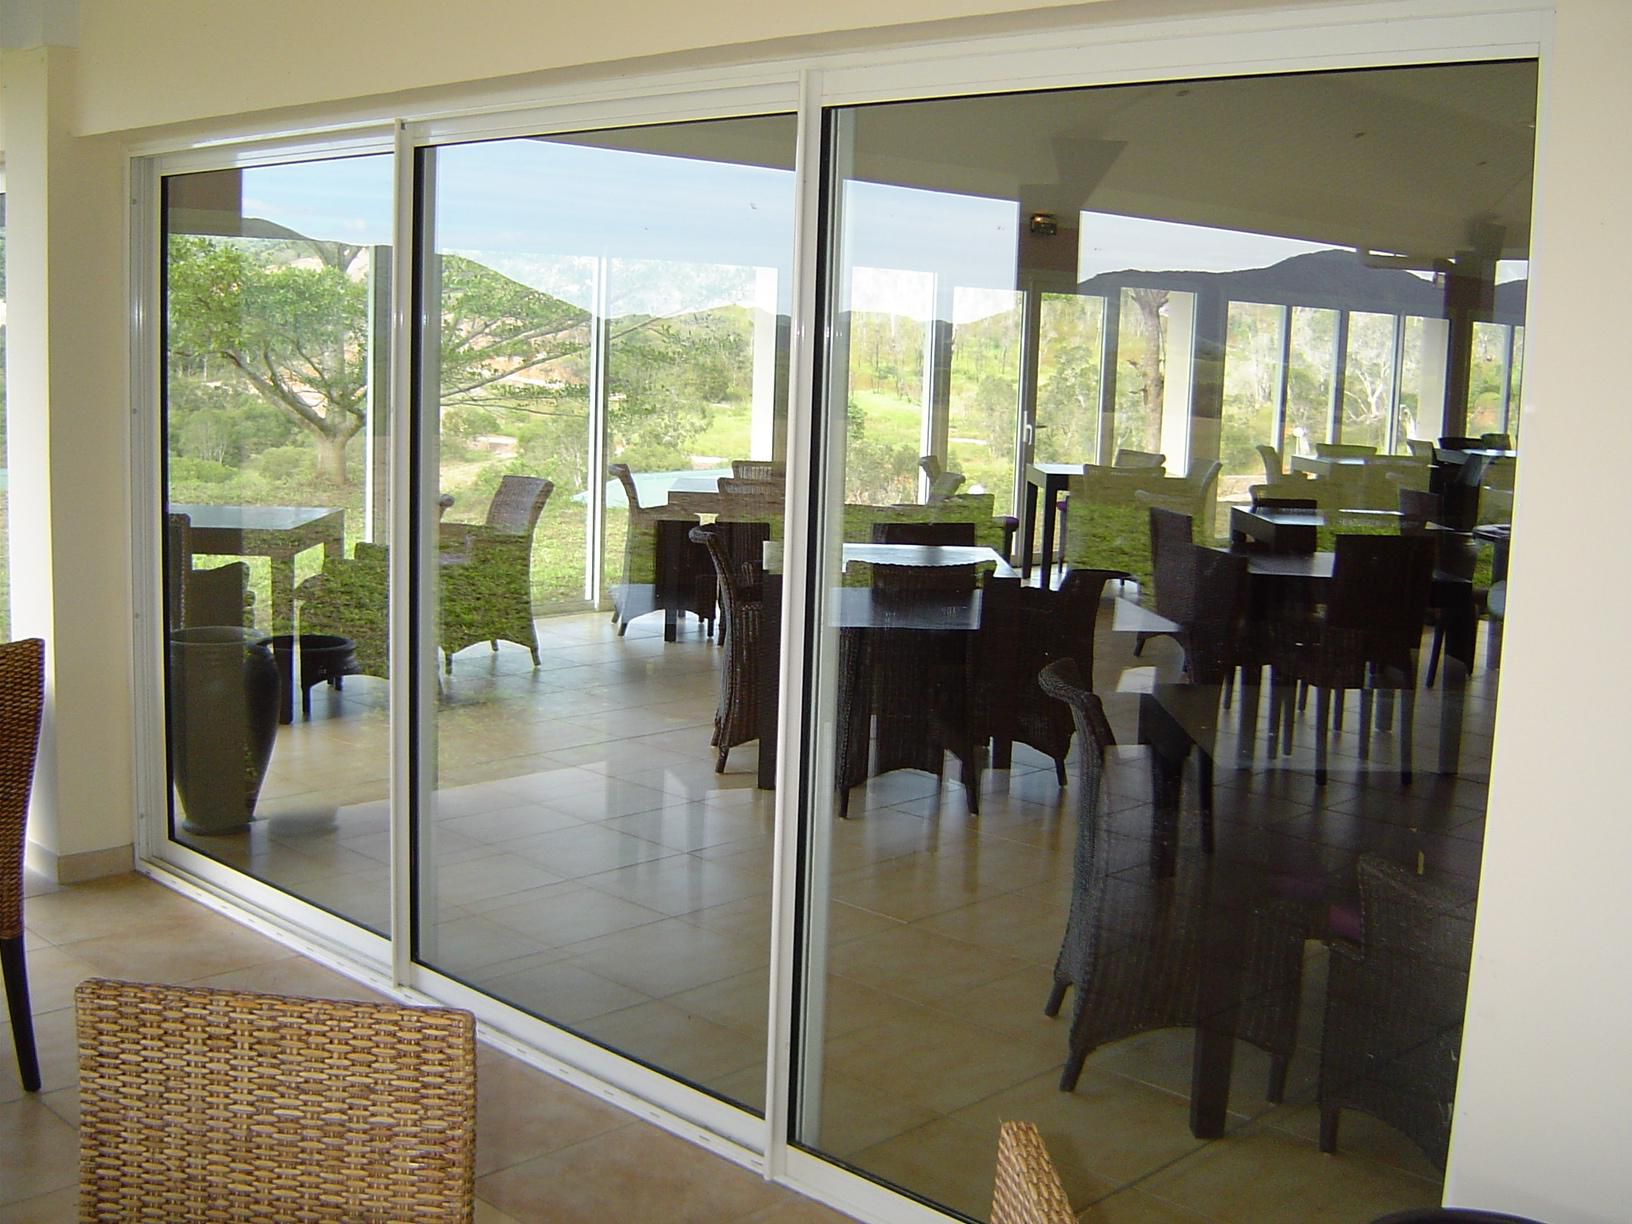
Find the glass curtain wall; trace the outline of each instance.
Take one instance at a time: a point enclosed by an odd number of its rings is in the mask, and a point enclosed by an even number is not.
[[[171,837],[188,847],[380,934],[389,928],[387,776],[390,732],[386,701],[386,557],[390,542],[387,404],[392,165],[386,155],[171,175],[163,180],[164,255],[163,482]]]
[[[811,708],[819,713],[802,882],[803,977],[792,1140],[968,1218],[986,1217],[999,1122],[1035,1119],[1060,1166],[1072,1206],[1119,1218],[1361,1218],[1439,1202],[1478,880],[1500,629],[1488,616],[1512,524],[1499,464],[1389,455],[1409,389],[1413,415],[1462,422],[1456,392],[1487,368],[1489,281],[1496,262],[1526,259],[1535,65],[1500,63],[1183,82],[853,106],[828,112],[827,483],[845,496],[821,508]],[[927,319],[925,284],[952,285],[953,387],[1009,378],[1001,347],[1019,317],[1019,376],[992,391],[1023,421],[1073,422],[1068,495],[1066,562],[1021,575],[1004,546],[1001,504],[977,488],[919,504],[853,479],[891,429],[908,449],[912,421],[889,427],[866,393],[891,378],[874,317],[889,303]],[[1314,518],[1222,517],[1220,469],[1242,474],[1259,439],[1293,460],[1278,488],[1315,505]],[[1105,302],[1065,340],[1055,298],[1029,309],[1031,287],[1075,261],[1076,303]],[[1114,449],[1166,453],[1166,470],[1114,463]],[[1501,249],[1465,251],[1475,220]],[[958,286],[978,289],[990,312],[959,306]],[[1377,449],[1377,456],[1326,450],[1332,440]],[[1399,332],[1419,351],[1407,372]]]
[[[794,119],[778,116],[438,146],[420,158],[424,295],[417,405],[422,463],[438,477],[439,536],[414,584],[421,597],[422,674],[435,674],[419,733],[435,769],[415,823],[415,959],[499,999],[752,1110],[763,1106],[772,868],[777,569],[785,486],[787,337],[791,298]]]

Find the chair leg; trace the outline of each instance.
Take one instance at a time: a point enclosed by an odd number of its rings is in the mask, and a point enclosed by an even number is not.
[[[1325,687],[1320,687],[1317,692],[1315,763],[1315,784],[1322,787],[1327,781],[1327,762],[1328,750],[1327,739],[1330,728],[1331,702],[1331,691]]]
[[[715,770],[716,773],[724,773],[729,751],[729,747],[722,747],[718,754]]]
[[[1055,768],[1057,783],[1060,787],[1064,788],[1067,784],[1066,760],[1062,757],[1055,760]]]
[[[37,1093],[42,1086],[35,1043],[27,978],[23,935],[0,940],[0,969],[3,973],[20,1077],[24,1090]]]
[[[1433,688],[1440,660],[1444,639],[1445,629],[1443,624],[1438,624],[1435,628],[1430,650],[1430,654],[1425,681],[1425,688]]]
[[[1223,683],[1222,706],[1226,712],[1232,708],[1234,685],[1234,670],[1232,669],[1226,676]]]
[[[1069,983],[1056,980],[1053,986],[1044,1010],[1045,1016],[1056,1017],[1063,1002]]]
[[[1400,735],[1401,779],[1403,785],[1408,785],[1412,782],[1414,711],[1414,688],[1406,687],[1401,693]]]
[[[1266,1091],[1266,1100],[1273,1104],[1281,1104],[1284,1100],[1289,1061],[1287,1055],[1271,1055],[1269,1075]]]
[[[1374,690],[1364,687],[1360,692],[1359,756],[1361,760],[1369,760],[1369,748],[1371,735],[1373,716]]]
[[[1335,699],[1333,713],[1333,730],[1339,733],[1343,730],[1346,701],[1346,689],[1337,689],[1334,695]]]
[[[1200,752],[1197,759],[1199,797],[1201,813],[1201,843],[1204,854],[1213,854],[1215,849],[1214,832],[1213,776],[1213,760],[1204,752]]]
[[[1338,1128],[1340,1111],[1339,1107],[1322,1105],[1320,1109],[1319,1136],[1319,1150],[1325,1153],[1335,1153],[1337,1149]]]

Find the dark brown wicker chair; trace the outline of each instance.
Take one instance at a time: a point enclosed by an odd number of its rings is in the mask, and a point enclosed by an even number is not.
[[[922,598],[961,598],[972,602],[976,586],[975,566],[915,566],[877,565],[872,570],[872,598],[880,626],[869,630],[867,645],[872,713],[877,717],[872,769],[878,775],[897,769],[917,769],[943,776],[945,752],[958,756],[971,811],[978,813],[981,760],[988,736],[971,674],[972,650],[969,632],[889,626],[895,613],[914,621]],[[974,546],[976,525],[969,522],[883,522],[874,524],[873,537],[876,543],[952,546]],[[847,814],[847,793],[840,798],[841,816]],[[852,726],[856,711],[846,713],[845,725]]]
[[[1180,588],[1180,573],[1188,563],[1186,550],[1193,544],[1194,519],[1191,515],[1172,509],[1152,505],[1149,509],[1149,530],[1154,586],[1154,609],[1157,614],[1182,626],[1191,611],[1188,598]],[[1159,636],[1180,636],[1158,632],[1140,632],[1136,636],[1133,654],[1139,658],[1147,641]]]
[[[26,1091],[37,1092],[41,1085],[28,989],[23,924],[23,868],[26,825],[44,702],[44,642],[33,637],[0,645],[0,957],[21,1082]]]
[[[322,1000],[91,979],[75,990],[80,1074],[81,1220],[473,1220],[476,1074],[473,1016],[467,1011],[386,1003]]]
[[[1068,708],[1042,691],[1036,677],[1049,664],[1060,658],[1074,658],[1091,686],[1095,627],[1105,584],[1128,577],[1122,570],[1076,568],[1069,571],[1057,589],[1025,586],[1018,588],[1012,647],[1005,674],[986,675],[985,683],[1012,690],[1014,709],[1014,741],[1023,743],[1054,759],[1057,782],[1064,787],[1067,781],[1066,765],[1076,725]],[[998,740],[993,742],[993,768],[1007,768],[1010,761],[1009,743]]]
[[[1440,1170],[1446,1163],[1471,956],[1473,900],[1374,855],[1363,855],[1358,864],[1362,931],[1360,948],[1338,942],[1331,951],[1318,1086],[1321,1151],[1335,1152],[1341,1109],[1352,1108],[1372,1114],[1404,1132]]]
[[[1391,689],[1401,692],[1400,753],[1402,782],[1412,779],[1412,740],[1417,660],[1433,575],[1435,542],[1426,536],[1339,535],[1336,541],[1336,560],[1323,618],[1305,622],[1299,635],[1303,639],[1278,652],[1276,670],[1317,689],[1315,781],[1320,786],[1327,781],[1327,743],[1333,694],[1340,704],[1347,689],[1360,689],[1360,758],[1368,757],[1374,690]]]
[[[624,490],[628,511],[622,584],[614,590],[612,620],[619,625],[619,636],[625,636],[630,621],[651,612],[671,607],[694,613],[712,635],[716,607],[711,565],[703,575],[688,563],[695,551],[684,537],[684,528],[671,529],[682,534],[672,542],[685,541],[668,556],[662,544],[671,542],[671,537],[660,537],[659,523],[698,524],[697,515],[666,506],[642,506],[634,475],[628,464],[614,463],[607,468]]]
[[[199,569],[192,565],[193,556],[190,517],[184,514],[167,514],[166,568],[167,582],[167,622],[170,629],[215,625],[253,627],[254,599],[249,587],[249,568],[244,562],[231,562],[218,567]]]
[[[1073,660],[1060,660],[1041,671],[1042,690],[1068,705],[1077,723],[1080,778],[1075,789],[1077,832],[1070,911],[1044,1014],[1056,1016],[1069,988],[1076,987],[1067,1059],[1059,1081],[1062,1091],[1074,1090],[1087,1055],[1104,1043],[1158,1028],[1227,1024],[1234,1036],[1265,1048],[1272,1056],[1268,1098],[1277,1102],[1284,1093],[1286,1069],[1295,1044],[1305,919],[1295,903],[1253,897],[1231,872],[1241,866],[1232,862],[1216,872],[1177,827],[1152,829],[1153,817],[1136,806],[1111,811],[1102,802],[1105,757],[1115,742],[1099,698],[1088,690]],[[1211,1006],[1203,1000],[1203,967],[1222,955],[1239,962],[1243,969],[1226,1006]],[[1166,841],[1172,870],[1159,870],[1153,858],[1156,843]],[[1154,822],[1176,818],[1176,811],[1157,811]]]
[[[762,595],[751,591],[752,581],[745,581],[740,567],[727,552],[719,524],[691,529],[690,540],[706,547],[715,569],[723,625],[722,635],[726,653],[721,673],[721,687],[711,743],[717,750],[716,772],[724,772],[730,748],[759,738],[759,671],[761,634],[764,630],[764,609]]]
[[[1075,1216],[1037,1126],[1027,1122],[1007,1121],[1000,1125],[991,1224],[1075,1224]]]

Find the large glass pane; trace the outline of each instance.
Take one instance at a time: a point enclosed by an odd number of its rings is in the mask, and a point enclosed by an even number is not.
[[[255,877],[382,933],[388,926],[388,859],[385,563],[389,540],[389,419],[386,396],[392,162],[384,155],[172,176],[164,180],[166,332],[164,384],[165,536],[172,838]]]
[[[1287,456],[1314,456],[1316,444],[1331,440],[1332,399],[1336,360],[1335,348],[1338,311],[1296,306],[1291,315],[1292,343],[1290,356],[1284,446]]]
[[[1089,295],[1043,293],[1039,326],[1039,382],[1036,411],[1036,435],[1032,458],[1039,462],[1079,462],[1098,454],[1102,387],[1101,362],[1104,340],[1105,299]]]
[[[1286,309],[1264,303],[1230,302],[1228,309],[1228,334],[1224,370],[1225,386],[1220,436],[1221,494],[1226,500],[1243,501],[1251,485],[1265,482],[1284,470],[1284,456],[1278,456],[1268,470],[1258,448],[1265,445],[1279,450],[1278,419],[1286,401],[1285,362]]]
[[[422,453],[453,502],[441,521],[434,566],[418,577],[426,628],[420,667],[435,671],[437,696],[418,732],[434,777],[416,826],[416,959],[500,999],[752,1109],[762,1107],[768,984],[779,573],[763,565],[768,545],[782,538],[794,120],[781,116],[445,146],[423,154],[421,188],[430,292],[417,391]]]
[[[960,288],[953,295],[949,389],[950,400],[947,467],[964,473],[966,482],[958,492],[992,493],[997,514],[1013,514],[1015,445],[1020,404],[1020,334],[1023,318],[1021,295],[1015,292]]]
[[[1353,311],[1348,316],[1347,348],[1344,372],[1341,441],[1346,444],[1371,446],[1384,453],[1389,451],[1388,430],[1396,388],[1395,377],[1395,316],[1373,312]]]
[[[820,508],[810,692],[813,796],[804,834],[794,1142],[975,1219],[987,1215],[999,1123],[1038,1121],[1076,1209],[1107,1218],[1358,1219],[1440,1201],[1477,889],[1498,670],[1489,591],[1503,573],[1512,496],[1491,470],[1396,444],[1438,427],[1464,362],[1479,369],[1469,311],[1522,320],[1522,297],[1494,269],[1524,259],[1536,67],[1510,63],[1193,81],[867,105],[830,113],[824,485],[846,493]],[[1005,558],[1000,504],[979,491],[917,503],[852,476],[873,462],[874,423],[855,429],[855,405],[882,381],[882,315],[951,332],[910,338],[901,352],[929,354],[897,394],[935,436],[935,364],[946,356],[957,460],[996,453],[1011,409],[1039,427],[1024,485],[1039,528],[1066,502],[1064,565],[1029,538]],[[1266,482],[1258,444],[1282,451],[1273,494],[1309,503],[1289,517],[1252,506],[1246,486]],[[962,393],[987,387],[989,436],[968,442]],[[887,293],[876,269],[905,268]],[[1495,237],[1470,257],[1469,233]]]
[[[1511,386],[1510,353],[1511,329],[1499,324],[1476,322],[1473,326],[1473,348],[1469,381],[1466,434],[1472,436],[1501,431]]]

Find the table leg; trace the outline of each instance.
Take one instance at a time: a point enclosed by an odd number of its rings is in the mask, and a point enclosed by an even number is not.
[[[1026,482],[1025,499],[1021,532],[1022,536],[1021,567],[1022,579],[1030,579],[1036,523],[1038,488],[1028,475]]]
[[[295,577],[294,560],[292,556],[275,556],[270,557],[270,581],[272,610],[271,621],[273,634],[294,633],[294,617],[293,613]]]
[[[1441,669],[1441,718],[1439,753],[1439,773],[1453,776],[1459,771],[1466,689],[1474,658],[1477,626],[1477,618],[1470,584],[1465,598],[1442,610],[1446,630]]]
[[[1053,563],[1056,508],[1056,500],[1060,491],[1053,478],[1049,477],[1045,481],[1043,493],[1042,527],[1041,585],[1045,590],[1050,587],[1051,568]]]

